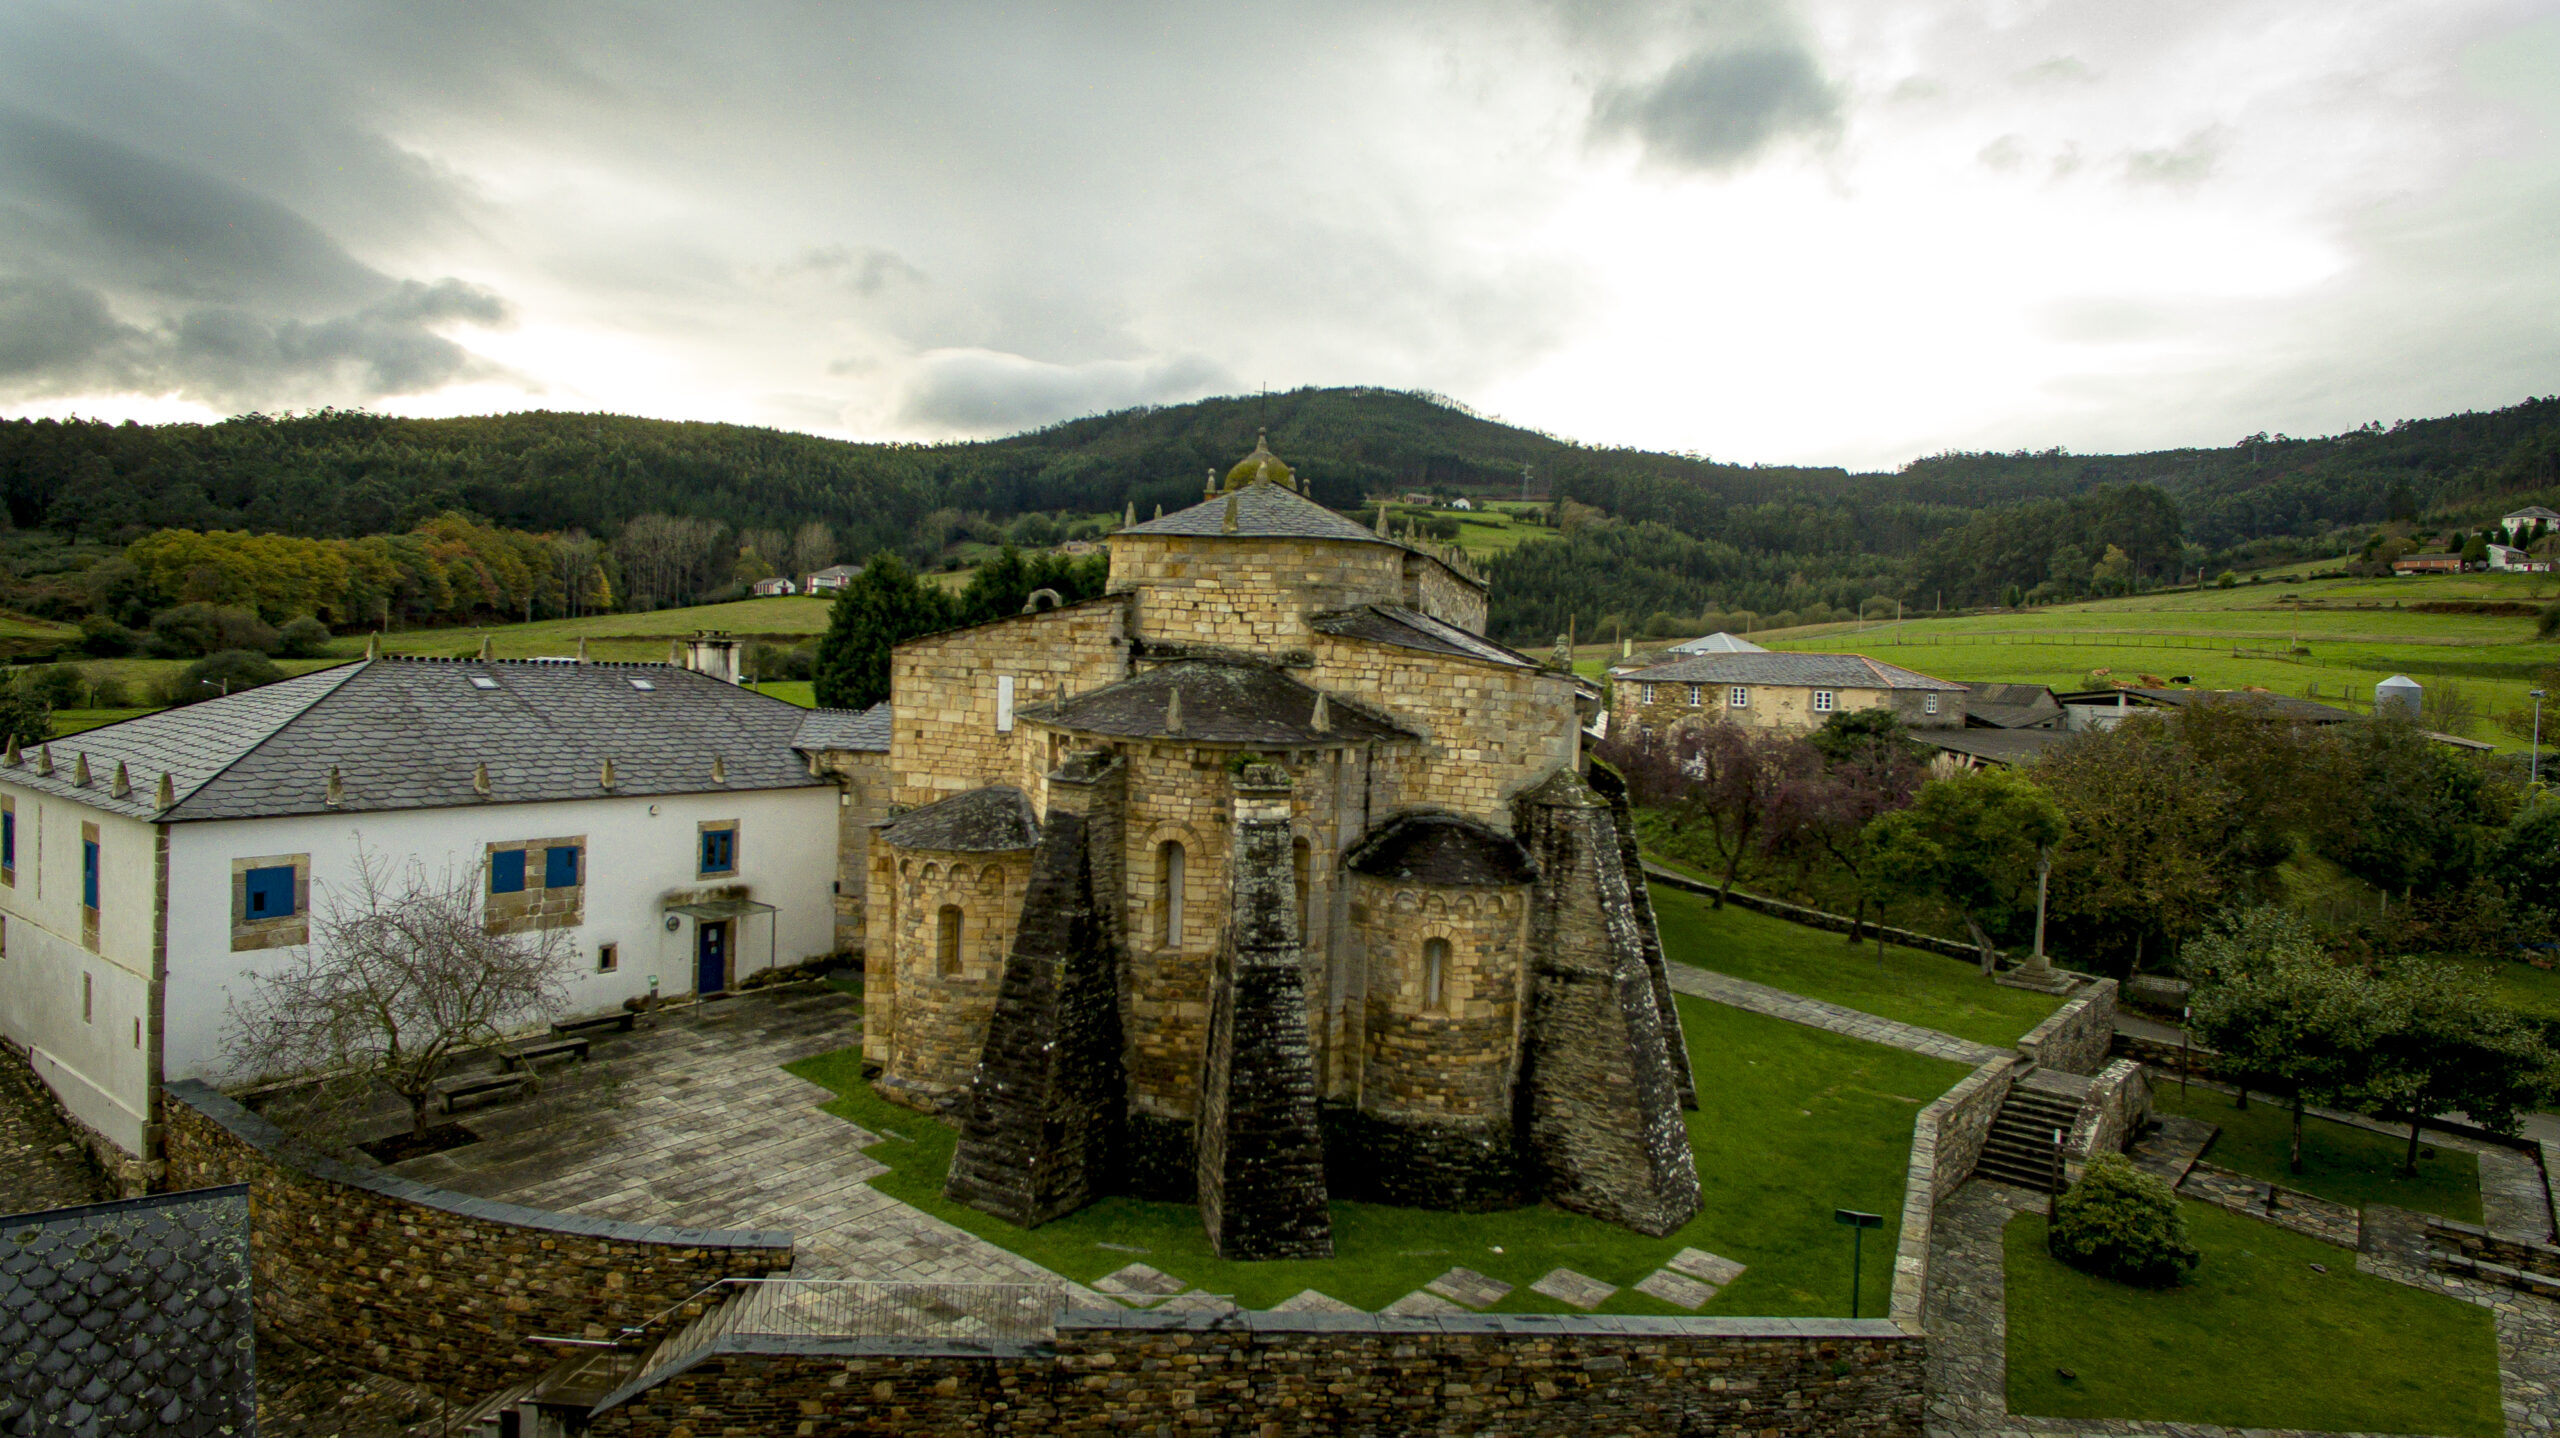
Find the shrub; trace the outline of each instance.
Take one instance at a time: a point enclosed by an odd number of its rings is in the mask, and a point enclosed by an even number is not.
[[[274,662],[264,654],[248,649],[233,649],[212,654],[188,666],[173,682],[168,697],[170,705],[188,704],[271,683],[283,677]]]
[[[89,687],[79,669],[61,663],[30,668],[19,677],[18,686],[48,708],[57,710],[83,707]]]
[[[277,642],[272,652],[278,657],[299,659],[317,657],[325,653],[334,636],[326,624],[314,617],[306,615],[289,620],[279,631]]]
[[[102,709],[115,709],[135,707],[131,688],[121,679],[111,676],[97,678],[91,685],[90,701],[94,707]]]
[[[2093,1159],[2079,1181],[2055,1199],[2048,1241],[2054,1256],[2071,1266],[2136,1286],[2173,1287],[2185,1271],[2200,1265],[2201,1253],[2189,1242],[2176,1195],[2163,1180],[2143,1172],[2121,1155],[2105,1154]]]
[[[2234,587],[2238,581],[2234,572],[2226,569],[2218,577],[2216,581],[2216,587],[2227,589]]]
[[[2545,640],[2560,639],[2560,601],[2555,601],[2545,607],[2539,618],[2537,626],[2537,638]]]
[[[52,728],[49,706],[26,686],[17,684],[0,685],[0,744],[12,735],[22,744],[39,743],[51,736]]]
[[[154,616],[146,646],[156,657],[193,659],[232,650],[253,650],[263,654],[273,649],[278,641],[278,632],[249,610],[199,603],[181,604]]]
[[[129,655],[140,645],[141,639],[133,630],[103,615],[91,615],[83,620],[81,646],[86,653],[95,657],[108,658]]]

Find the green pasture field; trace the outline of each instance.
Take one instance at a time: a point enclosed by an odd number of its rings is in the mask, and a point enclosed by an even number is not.
[[[2257,1429],[2498,1437],[2504,1433],[2494,1316],[2485,1308],[2358,1272],[2351,1252],[2201,1203],[2181,1205],[2203,1263],[2174,1289],[2137,1288],[2066,1267],[2046,1250],[2043,1216],[2022,1213],[2006,1229],[2007,1398],[2019,1428],[2034,1428],[2032,1417],[2130,1419]]]
[[[2482,1220],[2479,1164],[2472,1153],[2437,1147],[2421,1160],[2416,1178],[2403,1177],[2399,1171],[2406,1151],[2406,1133],[2391,1135],[2308,1116],[2304,1123],[2304,1172],[2290,1172],[2291,1115],[2288,1108],[2262,1094],[2253,1096],[2247,1109],[2236,1108],[2234,1097],[2217,1090],[2179,1086],[2162,1074],[2153,1079],[2155,1109],[2165,1113],[2181,1113],[2218,1126],[2220,1131],[2203,1157],[2214,1164],[2318,1197],[2360,1208],[2377,1203],[2476,1224]]]
[[[874,1186],[1075,1281],[1087,1283],[1138,1260],[1253,1309],[1267,1308],[1311,1287],[1365,1310],[1381,1309],[1456,1265],[1517,1285],[1492,1312],[1571,1312],[1528,1286],[1553,1268],[1567,1267],[1621,1288],[1597,1310],[1605,1314],[1685,1315],[1631,1287],[1686,1246],[1702,1248],[1750,1266],[1703,1308],[1703,1315],[1846,1316],[1850,1299],[1852,1247],[1830,1213],[1841,1206],[1887,1215],[1886,1227],[1865,1242],[1862,1313],[1878,1317],[1886,1303],[1913,1121],[1919,1109],[1966,1075],[1964,1067],[1682,996],[1677,1001],[1704,1107],[1684,1116],[1702,1181],[1703,1209],[1691,1222],[1660,1240],[1542,1204],[1495,1213],[1461,1214],[1338,1201],[1330,1204],[1336,1255],[1329,1260],[1229,1262],[1210,1252],[1195,1206],[1112,1197],[1035,1229],[1022,1229],[941,1197],[957,1134],[941,1121],[882,1101],[861,1076],[859,1050],[847,1049],[796,1062],[788,1070],[838,1093],[825,1110],[882,1137],[866,1154],[891,1167]]]

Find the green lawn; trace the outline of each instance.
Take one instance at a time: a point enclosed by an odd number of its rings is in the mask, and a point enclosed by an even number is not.
[[[1850,1244],[1830,1212],[1845,1206],[1888,1215],[1886,1229],[1867,1235],[1864,1312],[1879,1314],[1888,1290],[1912,1123],[1917,1110],[1965,1075],[1962,1067],[1683,997],[1679,1008],[1706,1110],[1687,1116],[1706,1204],[1699,1217],[1661,1240],[1544,1206],[1490,1214],[1463,1215],[1336,1201],[1331,1208],[1337,1257],[1330,1260],[1235,1263],[1211,1255],[1194,1206],[1111,1197],[1035,1230],[1020,1229],[940,1197],[957,1134],[941,1122],[880,1100],[859,1076],[858,1052],[848,1049],[792,1064],[789,1071],[837,1091],[827,1110],[885,1137],[867,1152],[894,1170],[874,1181],[880,1189],[1078,1281],[1089,1282],[1134,1261],[1142,1261],[1252,1308],[1265,1308],[1311,1286],[1363,1309],[1380,1309],[1453,1266],[1464,1265],[1517,1285],[1497,1312],[1569,1312],[1527,1286],[1552,1268],[1565,1266],[1621,1286],[1602,1313],[1681,1314],[1630,1288],[1683,1247],[1698,1246],[1751,1266],[1703,1311],[1711,1315],[1844,1315],[1850,1288]]]
[[[2549,1021],[2560,1021],[2560,969],[2541,969],[2523,961],[2439,956],[2473,970],[2486,978],[2506,1003],[2528,1017]]]
[[[2139,1289],[2070,1269],[2046,1252],[2042,1215],[2022,1214],[2006,1230],[2008,1401],[2011,1412],[2036,1417],[2136,1419],[2263,1428],[2501,1437],[2503,1433],[2493,1316],[2486,1309],[2356,1272],[2353,1253],[2200,1203],[2183,1204],[2191,1237],[2206,1257],[2174,1290]]]
[[[760,683],[751,686],[756,692],[806,708],[816,707],[813,681],[796,681],[772,681]]]
[[[2305,1118],[2303,1174],[2289,1172],[2291,1120],[2288,1110],[2262,1096],[2253,1097],[2247,1110],[2235,1109],[2232,1097],[2214,1090],[2192,1087],[2183,1099],[2172,1076],[2154,1076],[2154,1107],[2162,1112],[2186,1113],[2222,1129],[2204,1157],[2214,1164],[2323,1198],[2357,1207],[2379,1203],[2473,1223],[2482,1221],[2478,1160],[2473,1154],[2432,1146],[2434,1156],[2421,1158],[2416,1179],[2399,1176],[2407,1140],[2314,1118]]]
[[[2060,1006],[2053,996],[1995,985],[1964,962],[1900,947],[1889,949],[1871,939],[1853,947],[1841,935],[1794,924],[1731,905],[1716,911],[1708,898],[1656,884],[1651,891],[1667,958],[1883,1017],[1998,1046],[2012,1045]]]

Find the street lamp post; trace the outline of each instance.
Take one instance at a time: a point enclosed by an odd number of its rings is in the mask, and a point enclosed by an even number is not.
[[[1835,1222],[1853,1229],[1853,1258],[1852,1319],[1859,1317],[1863,1233],[1867,1230],[1881,1227],[1882,1217],[1877,1214],[1844,1209],[1835,1209]]]

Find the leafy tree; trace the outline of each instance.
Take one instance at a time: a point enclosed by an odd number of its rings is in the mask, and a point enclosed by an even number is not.
[[[483,914],[478,873],[429,875],[413,860],[404,870],[359,845],[355,880],[347,892],[327,894],[310,915],[313,942],[287,951],[283,963],[253,973],[230,1003],[225,1055],[234,1074],[254,1078],[313,1078],[287,1114],[303,1131],[337,1135],[378,1086],[400,1097],[409,1106],[413,1133],[426,1134],[437,1082],[467,1053],[508,1046],[507,1036],[560,1010],[577,953],[565,929],[495,933]]]
[[[2340,796],[2354,821],[2332,837],[2329,852],[2347,871],[2386,891],[2411,893],[2459,886],[2474,871],[2492,827],[2503,826],[2481,768],[2436,743],[2405,716],[2383,714],[2346,728],[2343,741],[2357,774],[2356,788]]]
[[[2169,716],[2168,729],[2178,747],[2207,769],[2231,796],[2231,814],[2237,825],[2228,838],[2228,856],[2234,864],[2256,872],[2260,883],[2307,838],[2325,849],[2352,842],[2358,806],[2350,799],[2360,788],[2360,770],[2335,726],[2315,725],[2253,695],[2225,695],[2183,707]]]
[[[2149,1287],[2175,1286],[2185,1271],[2199,1266],[2202,1254],[2188,1239],[2178,1198],[2166,1182],[2135,1167],[2123,1154],[2096,1155],[2073,1186],[2055,1197],[2048,1235],[2048,1249],[2065,1264],[2125,1283]]]
[[[204,603],[186,603],[164,610],[153,619],[148,646],[156,657],[194,659],[228,650],[272,651],[278,641],[278,632],[248,609]]]
[[[867,708],[891,697],[891,652],[896,643],[949,626],[953,605],[941,590],[924,585],[895,555],[884,552],[874,557],[833,601],[828,630],[820,640],[813,675],[817,702],[824,707]]]
[[[53,731],[52,706],[28,686],[17,683],[0,684],[0,736],[12,736],[22,745],[38,743],[50,738]],[[0,747],[5,747],[6,737],[0,737]]]
[[[2031,894],[2038,857],[2067,834],[2066,818],[2054,799],[2026,777],[2007,770],[1984,770],[1925,783],[1911,807],[1877,817],[1868,827],[1867,842],[1877,883],[1889,892],[1934,894],[1958,911],[1981,954],[1986,974],[1996,963],[1991,931],[2005,928]]]
[[[2381,1012],[2361,1093],[2367,1106],[2399,1114],[2410,1126],[2404,1173],[2415,1175],[2422,1124],[2433,1115],[2457,1111],[2494,1133],[2517,1134],[2523,1115],[2560,1093],[2560,1053],[2506,1004],[2489,984],[2469,969],[2433,960],[2403,960],[2388,967],[2375,995]]]
[[[1919,752],[1892,709],[1880,708],[1837,712],[1807,739],[1824,761],[1801,787],[1787,812],[1791,830],[1786,841],[1798,848],[1810,847],[1829,857],[1852,880],[1852,923],[1845,942],[1861,942],[1864,916],[1872,897],[1868,880],[1870,827],[1879,816],[1909,806],[1925,775]]]
[[[281,658],[315,658],[325,653],[334,636],[326,624],[311,616],[305,615],[294,618],[280,628],[274,653]]]
[[[215,653],[188,666],[172,682],[166,701],[173,706],[189,704],[272,683],[284,677],[278,667],[266,655],[242,648]]]
[[[1800,738],[1719,720],[1677,725],[1661,732],[1638,729],[1604,743],[1596,752],[1625,775],[1634,801],[1669,812],[1676,826],[1704,833],[1724,867],[1712,906],[1722,908],[1745,856],[1766,849],[1783,834],[1789,811],[1802,802],[1802,789],[1819,770],[1818,752]]]
[[[2069,833],[2052,851],[2050,908],[2076,954],[2090,955],[2118,974],[2139,968],[2147,946],[2193,932],[2218,907],[2233,886],[2232,848],[2241,828],[2234,793],[2175,741],[2166,725],[2143,717],[2106,730],[2085,731],[2047,753],[2033,768],[2033,777],[2062,809]]]
[[[103,658],[119,657],[133,653],[141,645],[141,638],[126,626],[103,614],[92,614],[82,621],[81,649],[93,656]]]
[[[2190,1004],[2190,1029],[2197,1041],[2216,1050],[2242,1087],[2240,1103],[2252,1083],[2287,1096],[2292,1120],[2290,1170],[2300,1173],[2304,1113],[2308,1103],[2353,1102],[2362,1095],[2381,1021],[2374,987],[2360,971],[2329,962],[2308,922],[2288,911],[2262,907],[2235,917],[2225,928],[2191,945],[2185,966],[2199,980]]]
[[[2560,904],[2560,801],[2545,799],[2520,812],[2492,851],[2488,872],[2509,894],[2542,904]]]

